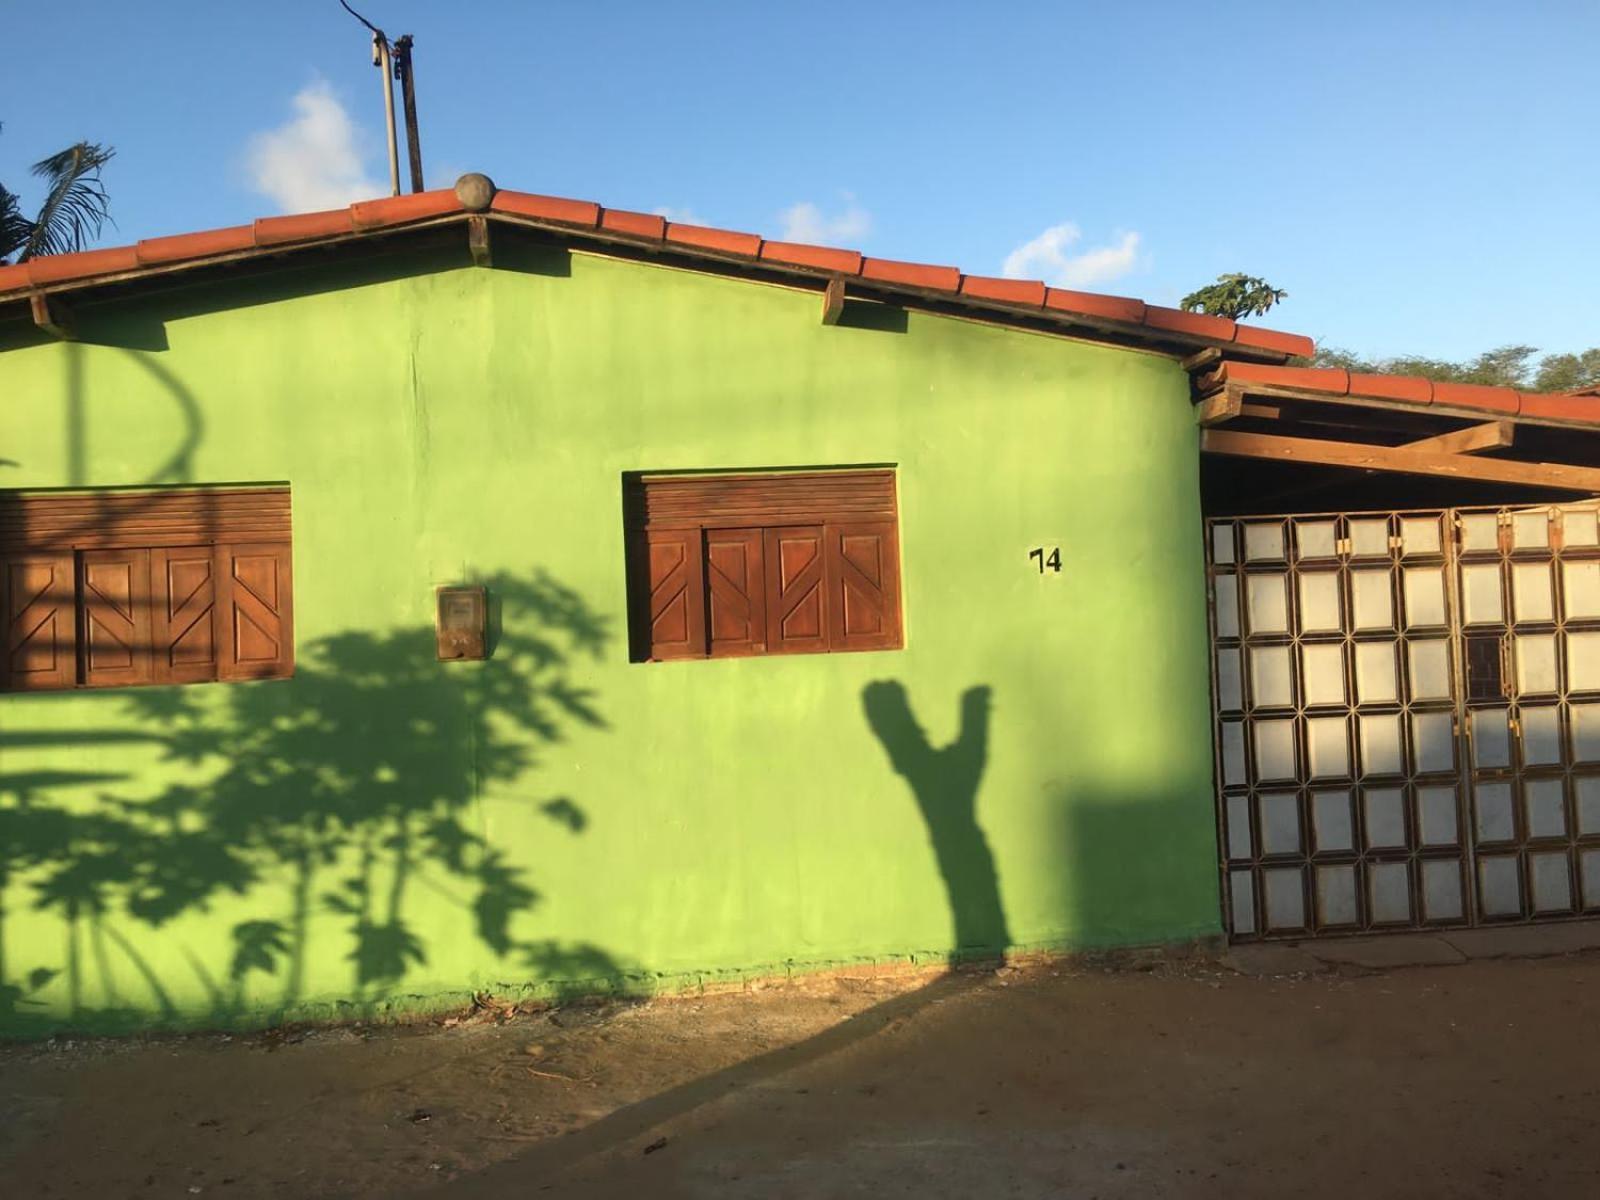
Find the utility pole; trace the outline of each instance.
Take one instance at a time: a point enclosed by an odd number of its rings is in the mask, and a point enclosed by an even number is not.
[[[393,53],[396,73],[401,83],[405,126],[407,141],[412,192],[424,191],[424,181],[416,107],[412,53],[413,37],[409,33],[400,37],[393,46]]]
[[[399,196],[400,188],[393,90],[393,66],[388,42],[381,31],[375,31],[372,40],[373,63],[380,69],[380,77],[382,81],[386,123],[391,195]]]

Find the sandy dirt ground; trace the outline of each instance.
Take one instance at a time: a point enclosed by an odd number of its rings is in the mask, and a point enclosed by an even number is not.
[[[743,994],[513,1015],[487,1010],[450,1025],[51,1044],[0,1047],[0,1193],[8,1197],[434,1197],[440,1200],[522,1196],[783,1197],[1481,1197],[1600,1197],[1600,955],[1369,971],[1348,968],[1272,978],[1242,976],[1203,958],[1119,971],[1061,964],[932,978],[840,977]]]

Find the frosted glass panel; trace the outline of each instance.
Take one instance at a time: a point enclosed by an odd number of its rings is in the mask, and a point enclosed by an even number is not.
[[[1220,524],[1212,526],[1212,561],[1217,564],[1230,564],[1234,562],[1233,526],[1229,524]]]
[[[1600,704],[1590,703],[1578,703],[1570,706],[1569,717],[1571,728],[1573,758],[1575,762],[1600,762]]]
[[[1358,570],[1350,573],[1353,607],[1353,625],[1356,630],[1391,628],[1394,622],[1390,572],[1386,570]]]
[[[1396,668],[1397,664],[1396,656],[1397,644],[1392,642],[1357,642],[1354,647],[1357,700],[1362,704],[1394,703],[1398,698]]]
[[[1364,714],[1358,717],[1358,724],[1362,771],[1364,776],[1384,774],[1400,774],[1402,770],[1400,719],[1399,714],[1385,715]]]
[[[1500,586],[1500,567],[1498,563],[1463,565],[1462,572],[1464,619],[1467,624],[1494,624],[1504,621]]]
[[[1365,838],[1368,849],[1403,848],[1406,844],[1405,814],[1402,790],[1398,788],[1369,790],[1364,793]]]
[[[1284,527],[1278,523],[1249,523],[1244,525],[1244,548],[1246,561],[1279,561],[1285,558]]]
[[[1222,648],[1217,651],[1217,689],[1220,708],[1225,711],[1237,711],[1243,707],[1240,661],[1240,651],[1236,648]]]
[[[1402,556],[1435,555],[1441,553],[1440,519],[1435,517],[1423,518],[1401,518]]]
[[[1369,910],[1373,924],[1410,921],[1410,905],[1408,867],[1403,863],[1377,863],[1368,865]]]
[[[1554,635],[1521,635],[1514,638],[1518,692],[1524,695],[1557,692],[1556,643]]]
[[[1554,608],[1551,587],[1551,568],[1548,562],[1512,563],[1511,576],[1514,620],[1519,623],[1548,622],[1554,620]]]
[[[1563,542],[1568,547],[1592,547],[1600,544],[1600,527],[1597,523],[1596,510],[1592,508],[1584,509],[1568,509],[1563,511]]]
[[[1267,926],[1269,930],[1297,929],[1305,926],[1303,887],[1300,868],[1288,869],[1270,869],[1262,872],[1263,887]]]
[[[1587,850],[1580,853],[1581,885],[1585,908],[1589,910],[1600,909],[1600,850]]]
[[[1447,921],[1460,919],[1464,912],[1459,863],[1455,860],[1424,860],[1421,865],[1424,918],[1430,921]]]
[[[1287,646],[1251,647],[1249,652],[1251,668],[1252,702],[1257,707],[1289,707],[1293,703],[1291,661],[1291,648]]]
[[[1490,769],[1504,767],[1510,765],[1510,748],[1507,710],[1501,709],[1474,710],[1470,715],[1474,767]]]
[[[1411,713],[1413,758],[1413,771],[1417,774],[1434,774],[1455,770],[1454,746],[1455,738],[1452,714],[1440,712]]]
[[[1577,827],[1579,835],[1600,834],[1600,777],[1588,776],[1576,776],[1573,781]],[[1595,898],[1600,901],[1600,895]]]
[[[1255,741],[1257,775],[1258,781],[1293,781],[1297,776],[1294,737],[1294,720],[1255,721],[1252,725]]]
[[[1287,601],[1287,576],[1283,574],[1247,575],[1247,597],[1249,629],[1252,634],[1286,633],[1288,628]]]
[[[1225,573],[1216,576],[1214,580],[1215,612],[1217,636],[1225,638],[1237,638],[1240,632],[1239,623],[1239,606],[1237,576]]]
[[[1564,807],[1564,791],[1561,779],[1526,780],[1523,785],[1527,834],[1529,838],[1560,837],[1566,834],[1566,821]]]
[[[1487,916],[1505,916],[1519,913],[1521,908],[1520,886],[1516,859],[1507,857],[1480,858],[1479,865],[1479,885],[1480,907]]]
[[[1417,789],[1416,798],[1420,843],[1425,846],[1455,845],[1458,841],[1456,792],[1454,787],[1422,787]]]
[[[1524,707],[1521,712],[1521,736],[1524,766],[1556,765],[1561,761],[1559,709],[1553,706]]]
[[[1355,868],[1349,865],[1319,866],[1315,873],[1319,927],[1355,924],[1358,918]]]
[[[1347,851],[1354,847],[1350,798],[1349,792],[1319,792],[1312,795],[1314,850],[1319,853]]]
[[[1413,700],[1445,700],[1451,696],[1449,645],[1445,639],[1412,641],[1409,646],[1410,695]]]
[[[1227,836],[1229,857],[1233,859],[1248,859],[1252,857],[1252,843],[1248,796],[1232,795],[1227,798]]]
[[[1571,911],[1572,901],[1567,854],[1563,853],[1531,854],[1528,860],[1532,904],[1535,911],[1542,912]]]
[[[1292,792],[1262,795],[1258,801],[1258,824],[1263,855],[1301,853],[1300,819],[1297,796]]]
[[[1515,835],[1514,815],[1512,805],[1511,785],[1507,783],[1482,783],[1475,788],[1475,824],[1476,836],[1479,842],[1501,842],[1514,840]]]
[[[1512,518],[1513,544],[1516,549],[1546,548],[1549,544],[1549,511],[1544,509],[1515,513]]]
[[[1304,632],[1335,632],[1342,629],[1338,575],[1330,572],[1312,572],[1299,575],[1300,629]]]
[[[1247,781],[1245,762],[1245,742],[1242,722],[1231,721],[1222,723],[1221,745],[1222,749],[1222,769],[1224,786],[1243,786]]]
[[[1306,721],[1309,761],[1309,776],[1313,779],[1336,779],[1349,777],[1350,771],[1346,719],[1341,716],[1312,718]]]
[[[1404,583],[1407,627],[1432,626],[1443,626],[1446,622],[1444,575],[1441,568],[1409,568],[1403,573]]]
[[[1566,619],[1575,620],[1600,618],[1600,561],[1566,561],[1562,564],[1563,596]]]
[[[1496,514],[1490,513],[1463,514],[1460,518],[1463,550],[1470,552],[1492,551],[1498,549],[1498,519]]]
[[[1302,683],[1304,703],[1309,706],[1347,703],[1343,661],[1343,645],[1304,643],[1300,648],[1302,663]]]
[[[1231,905],[1232,928],[1234,933],[1245,935],[1255,933],[1256,927],[1251,876],[1248,871],[1235,871],[1230,873],[1229,886]]]
[[[1356,557],[1366,557],[1389,556],[1389,532],[1387,518],[1354,518],[1349,521],[1349,533],[1352,555]]]
[[[1568,691],[1587,691],[1600,690],[1600,633],[1590,632],[1567,632],[1566,641]]]
[[[1298,522],[1296,526],[1296,538],[1298,555],[1301,560],[1314,559],[1330,559],[1336,556],[1336,532],[1335,523],[1331,520]]]

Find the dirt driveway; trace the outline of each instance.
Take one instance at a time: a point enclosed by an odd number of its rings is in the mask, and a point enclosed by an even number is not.
[[[474,1020],[450,1026],[322,1031],[299,1036],[76,1043],[0,1049],[0,1160],[9,1197],[384,1196],[424,1193],[445,1200],[533,1195],[686,1197],[1005,1196],[1135,1197],[1376,1196],[1524,1197],[1600,1195],[1600,955],[1370,971],[1349,967],[1281,977],[1241,975],[1205,959],[1116,971],[1058,966],[930,979],[840,978],[743,995]]]

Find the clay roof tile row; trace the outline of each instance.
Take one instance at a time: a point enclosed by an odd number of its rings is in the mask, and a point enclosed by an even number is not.
[[[961,274],[958,268],[867,257],[853,250],[765,240],[756,234],[670,222],[657,215],[607,209],[591,202],[502,190],[493,193],[489,211],[499,214],[790,268],[795,267],[949,296],[954,300],[1013,311],[1038,310],[1041,315],[1071,315],[1287,356],[1308,356],[1314,348],[1310,338],[1144,303],[1136,299],[1053,288],[1042,282]],[[172,265],[385,229],[469,212],[453,188],[356,202],[347,208],[258,219],[254,224],[144,240],[136,245],[37,258],[26,263],[0,267],[0,296],[48,286],[137,272],[142,268]]]

